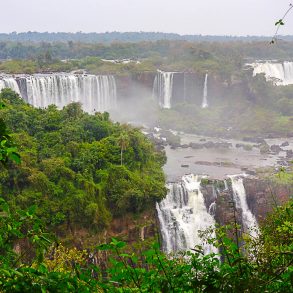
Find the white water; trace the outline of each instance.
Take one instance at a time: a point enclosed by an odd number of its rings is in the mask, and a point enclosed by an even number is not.
[[[84,110],[90,113],[109,110],[116,107],[117,94],[115,78],[111,75],[107,76],[103,75],[98,76],[92,75],[53,74],[49,75],[37,74],[39,75],[25,76],[16,78],[10,77],[5,77],[0,80],[0,90],[3,88],[8,87],[20,94],[27,102],[36,107],[44,108],[54,103],[58,108],[62,108],[66,105],[72,102],[80,102],[82,105]]]
[[[10,88],[17,93],[20,94],[19,86],[18,85],[15,79],[11,77],[6,77],[8,78],[0,79],[0,91],[5,88]]]
[[[253,72],[253,76],[257,75],[258,74],[264,73],[267,80],[272,80],[274,81],[276,85],[288,85],[293,84],[293,62],[276,63],[270,62],[267,62],[263,63],[254,63],[249,65],[254,68]]]
[[[199,177],[191,174],[183,176],[181,183],[173,183],[168,185],[169,191],[165,199],[156,205],[160,224],[163,243],[163,249],[167,252],[185,251],[193,248],[197,245],[203,245],[205,254],[218,251],[211,245],[203,244],[198,234],[198,230],[204,230],[211,226],[214,227],[215,223],[213,216],[209,214],[205,205],[203,195],[200,189],[200,183],[201,181]]]
[[[244,233],[245,232],[249,233],[252,237],[256,237],[258,234],[258,225],[257,221],[255,217],[250,210],[247,203],[246,192],[243,183],[243,179],[241,176],[237,175],[232,175],[228,177],[231,179],[234,199],[236,203],[236,208],[242,210],[242,225],[244,229]]]
[[[206,73],[205,78],[204,85],[203,94],[203,98],[201,107],[203,108],[207,108],[208,107],[207,92],[207,85],[208,77],[208,73]]]
[[[153,95],[157,97],[159,104],[161,108],[170,109],[171,107],[172,96],[173,90],[173,80],[174,72],[166,72],[158,70],[157,74],[154,81],[153,90]]]

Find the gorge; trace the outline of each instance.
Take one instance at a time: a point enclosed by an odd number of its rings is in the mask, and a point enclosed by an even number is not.
[[[202,244],[197,232],[219,223],[223,223],[231,213],[220,200],[234,201],[239,216],[237,220],[247,231],[253,227],[257,227],[257,215],[252,212],[257,208],[251,203],[251,194],[246,194],[244,177],[237,175],[247,171],[252,174],[251,180],[257,180],[255,176],[255,167],[281,167],[286,160],[287,152],[293,147],[292,140],[288,140],[289,146],[276,154],[260,154],[260,145],[247,144],[243,141],[224,141],[218,138],[212,138],[205,136],[198,137],[181,133],[182,144],[176,147],[171,144],[163,145],[167,155],[167,162],[164,168],[167,179],[167,197],[156,205],[160,228],[163,249],[167,252],[175,252],[183,250],[189,250],[196,245]],[[198,74],[191,72],[177,72],[159,70],[155,73],[146,73],[134,74],[127,76],[56,73],[52,74],[18,75],[14,76],[3,75],[0,81],[0,89],[7,87],[20,94],[25,101],[38,108],[46,108],[52,103],[61,109],[66,105],[72,102],[80,102],[86,112],[92,114],[96,112],[111,111],[119,111],[124,103],[128,106],[127,102],[128,94],[133,87],[145,87],[149,102],[152,93],[153,99],[158,106],[166,111],[176,108],[178,104],[186,103],[188,108],[190,104],[200,110],[213,107],[217,98],[220,105],[219,93],[222,95],[235,87],[237,83],[229,85],[224,81],[217,80],[218,77],[208,73]],[[254,68],[253,75],[258,71],[264,72],[271,77],[279,76],[285,86],[291,81],[291,66],[289,62],[285,62],[283,66],[269,63],[260,68],[260,64]],[[210,146],[199,147],[198,142],[212,140]],[[204,247],[205,253],[215,252],[215,248],[208,245]],[[269,150],[273,144],[280,145],[281,141],[268,144]],[[144,238],[145,232],[140,231],[138,237]],[[137,104],[141,103],[141,97],[137,95]],[[213,183],[205,186],[205,179]],[[266,207],[265,212],[269,211],[271,207]],[[229,132],[229,124],[225,130]],[[144,225],[144,231],[149,228]],[[217,143],[223,144],[218,148]],[[288,198],[287,192],[283,197]],[[210,93],[208,102],[208,88]]]

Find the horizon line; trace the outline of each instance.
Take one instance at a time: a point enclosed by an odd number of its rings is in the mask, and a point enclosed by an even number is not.
[[[258,37],[265,38],[269,38],[273,36],[271,35],[236,35],[214,34],[216,35],[210,34],[202,34],[198,33],[192,34],[185,34],[173,32],[151,31],[111,31],[99,32],[91,31],[93,32],[76,31],[72,32],[68,31],[32,31],[28,30],[30,31],[18,31],[4,32],[0,32],[0,35],[13,35],[26,34],[33,33],[46,34],[44,33],[53,34],[111,34],[115,33],[124,34],[146,34],[148,33],[157,34],[176,35],[182,37],[191,37],[195,36],[204,37],[222,37],[241,38]],[[293,37],[293,34],[289,34],[283,35],[279,34],[278,37]]]

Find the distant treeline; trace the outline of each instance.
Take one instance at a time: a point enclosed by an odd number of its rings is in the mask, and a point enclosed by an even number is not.
[[[182,40],[194,42],[200,41],[219,42],[242,41],[269,41],[272,37],[262,36],[232,36],[192,35],[181,35],[173,33],[149,32],[117,32],[95,33],[86,33],[80,32],[74,33],[56,32],[58,33],[44,32],[33,32],[32,31],[19,33],[14,32],[8,34],[4,33],[0,34],[0,41],[32,42],[69,42],[67,41],[90,43],[101,43],[124,42],[158,41],[159,40]],[[288,35],[279,37],[285,41],[293,41],[293,35]]]
[[[107,59],[120,59],[127,58],[143,60],[148,59],[169,58],[168,64],[182,62],[183,60],[192,61],[199,59],[201,60],[214,59],[224,59],[231,60],[231,58],[240,61],[240,59],[276,59],[293,60],[293,49],[292,42],[281,41],[276,44],[271,44],[267,41],[251,41],[211,42],[192,42],[177,40],[161,40],[152,42],[148,41],[139,42],[135,43],[117,42],[111,44],[95,43],[86,43],[69,41],[65,42],[27,42],[5,41],[0,41],[0,60],[13,59],[26,59],[35,60],[40,58],[49,61],[53,59],[78,59],[90,56]]]

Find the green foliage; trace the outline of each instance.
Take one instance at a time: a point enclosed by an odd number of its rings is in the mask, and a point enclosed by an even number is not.
[[[108,113],[98,113],[90,115],[83,112],[79,103],[70,104],[60,111],[54,106],[50,106],[45,110],[32,108],[10,90],[6,89],[2,92],[1,96],[6,105],[1,114],[7,125],[14,132],[13,137],[18,146],[22,161],[21,165],[11,165],[8,171],[4,168],[0,169],[0,191],[5,199],[21,208],[27,208],[32,205],[38,205],[38,215],[50,229],[63,232],[68,229],[86,228],[94,231],[101,230],[109,224],[112,216],[129,212],[137,212],[147,208],[165,195],[165,179],[161,168],[164,160],[157,159],[165,155],[156,152],[153,146],[139,130],[123,125],[115,124],[110,121]],[[7,155],[11,157],[15,156],[15,148],[5,148]],[[120,166],[122,162],[121,152],[123,152],[123,166]]]
[[[86,251],[69,250],[61,246],[53,248],[46,254],[52,243],[51,235],[44,231],[42,221],[38,216],[36,207],[32,206],[26,210],[21,210],[11,201],[11,206],[1,197],[0,205],[0,292],[263,292],[288,292],[292,291],[293,236],[293,200],[282,207],[277,207],[262,227],[258,237],[253,238],[243,233],[239,235],[239,226],[211,228],[201,233],[203,241],[218,248],[220,255],[214,254],[204,255],[200,246],[196,247],[190,252],[169,256],[160,251],[157,242],[148,249],[140,252],[131,252],[124,242],[114,239],[108,244],[99,245],[97,248],[101,253],[106,251],[107,258],[103,266],[98,267],[86,262]],[[58,118],[58,125],[51,124],[48,131],[42,123],[50,117],[60,115],[67,123],[73,123],[77,120],[82,124],[85,114],[80,111],[77,105],[70,105],[70,109],[59,111],[54,107],[50,107],[48,111],[34,109],[24,104],[13,103],[13,99],[4,99],[8,106],[5,110],[5,117],[9,118],[9,111],[15,108],[19,111],[34,111],[35,123],[39,121],[32,133],[19,132],[18,136],[22,143],[20,151],[24,154],[23,158],[24,172],[28,172],[31,183],[27,193],[20,196],[30,201],[30,191],[46,197],[46,202],[51,206],[48,196],[52,190],[55,201],[62,196],[67,187],[73,195],[78,190],[74,199],[63,197],[70,212],[72,208],[78,214],[86,196],[96,195],[96,184],[100,187],[99,192],[107,192],[111,205],[117,204],[120,210],[143,208],[139,201],[144,197],[144,190],[152,187],[157,190],[155,183],[142,180],[139,175],[146,168],[151,175],[160,178],[160,167],[153,173],[153,163],[146,152],[153,148],[138,131],[125,126],[112,125],[107,115],[99,114],[92,117],[109,124],[103,125],[111,128],[105,137],[95,140],[88,134],[88,142],[75,133],[74,140],[67,141],[70,146],[64,157],[60,157],[59,148],[45,152],[45,158],[41,159],[39,143],[44,147],[48,144],[39,138],[50,132],[54,133],[63,128]],[[129,144],[126,151],[125,165],[119,165],[119,157],[121,138],[126,133]],[[84,212],[91,217],[99,217],[98,211],[103,202],[89,202]],[[19,178],[15,177],[16,190],[25,191]],[[56,223],[65,219],[59,211],[55,216]],[[84,187],[79,190],[75,186],[74,177]],[[20,166],[10,165],[16,175]],[[118,190],[124,191],[127,196],[125,202]],[[71,168],[71,160],[76,159],[78,163]],[[152,170],[145,167],[151,162]],[[107,150],[100,157],[99,151]],[[36,155],[29,163],[27,159]],[[18,127],[11,122],[11,127]],[[146,194],[153,194],[149,189]],[[81,193],[84,188],[87,194]],[[133,155],[137,161],[133,163]],[[75,168],[80,172],[76,175]],[[54,156],[54,150],[59,156]],[[21,172],[21,178],[26,176]],[[152,156],[158,155],[153,151]],[[111,150],[110,145],[116,147]],[[4,180],[8,178],[6,173]]]
[[[124,242],[114,239],[108,244],[99,245],[98,249],[102,251],[106,250],[109,256],[107,273],[108,277],[103,287],[112,292],[263,292],[290,292],[292,288],[292,276],[293,248],[292,238],[293,228],[292,199],[288,204],[282,207],[278,207],[261,228],[258,238],[253,238],[246,234],[239,235],[240,227],[219,227],[215,230],[217,237],[213,237],[214,232],[212,228],[202,232],[201,236],[205,242],[212,244],[219,249],[221,257],[215,254],[203,255],[201,246],[196,247],[190,252],[168,256],[159,250],[159,245],[155,244],[147,250],[139,254],[129,250]],[[239,247],[235,242],[235,231],[239,238]]]
[[[281,42],[276,46],[266,46],[270,38],[262,40],[245,42],[241,41],[228,42],[229,37],[218,37],[222,41],[216,42],[210,42],[208,36],[206,42],[199,42],[176,40],[158,39],[154,35],[154,42],[122,43],[113,42],[109,44],[94,43],[66,42],[62,39],[55,43],[38,43],[4,42],[0,42],[0,59],[7,60],[0,63],[0,71],[8,73],[17,73],[54,72],[78,70],[86,70],[91,73],[117,73],[123,75],[136,72],[149,71],[155,72],[157,68],[173,71],[194,71],[203,75],[207,70],[226,81],[231,82],[231,77],[238,77],[241,67],[247,62],[246,58],[261,59],[292,59],[293,55],[291,42]],[[134,62],[126,63],[105,62],[101,59],[115,60],[115,59],[134,58]],[[104,39],[111,38],[111,34],[107,34]],[[135,63],[139,59],[141,63]],[[197,36],[199,39],[204,37]]]
[[[0,162],[6,164],[9,158],[10,159],[16,163],[20,163],[20,157],[15,146],[11,139],[10,133],[9,135],[5,122],[1,117],[0,119]],[[5,108],[5,104],[3,104],[0,98],[0,110]]]
[[[47,233],[43,232],[43,228],[38,217],[34,214],[35,208],[30,208],[28,211],[20,210],[16,212],[11,212],[7,203],[1,200],[0,235],[1,235],[0,248],[1,252],[0,265],[0,288],[1,292],[100,292],[98,283],[92,281],[90,269],[85,271],[78,265],[84,253],[73,250],[66,250],[66,255],[60,253],[60,249],[56,251],[59,258],[57,263],[52,260],[46,260],[45,255],[52,243]],[[19,245],[20,251],[15,250],[15,245]],[[66,257],[65,261],[62,257]]]
[[[285,137],[290,135],[293,128],[293,122],[292,118],[293,112],[292,103],[293,99],[292,92],[292,86],[277,87],[266,81],[262,76],[251,77],[245,72],[240,75],[241,84],[231,87],[228,92],[210,94],[209,100],[211,104],[211,107],[204,109],[199,108],[200,100],[192,102],[181,102],[173,105],[172,109],[159,112],[159,125],[164,128],[169,129],[169,128],[190,133],[192,133],[215,136],[228,136],[241,138],[245,136],[264,136],[271,135]]]

